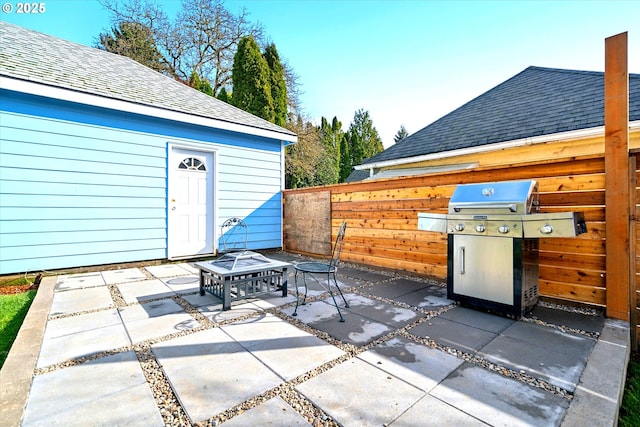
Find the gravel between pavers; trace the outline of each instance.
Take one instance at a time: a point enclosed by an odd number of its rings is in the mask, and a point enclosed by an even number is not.
[[[375,283],[363,282],[361,286],[344,288],[343,292],[351,292],[399,307],[412,309],[421,312],[425,316],[364,346],[357,346],[339,341],[331,336],[281,312],[282,309],[293,307],[295,302],[281,306],[264,310],[344,351],[344,355],[249,399],[212,417],[208,420],[192,422],[182,407],[165,374],[151,350],[151,345],[205,330],[243,321],[261,315],[260,313],[253,313],[220,322],[213,322],[179,295],[153,299],[144,302],[171,299],[177,303],[201,325],[193,329],[181,331],[133,345],[91,355],[38,369],[33,374],[38,375],[126,351],[134,350],[164,422],[168,426],[216,426],[257,406],[278,395],[308,422],[315,427],[332,427],[340,425],[334,419],[295,390],[296,386],[370,349],[395,337],[399,336],[447,353],[478,366],[571,400],[574,396],[571,392],[520,372],[492,363],[486,360],[450,347],[444,346],[432,340],[415,336],[408,332],[412,328],[453,308],[456,304],[445,306],[438,310],[425,310],[406,304],[368,294],[365,290],[370,286],[384,282],[403,278],[443,287],[443,284],[432,279],[394,274],[388,274],[388,278]],[[67,315],[51,316],[50,320],[139,304],[140,302],[126,304],[115,284],[107,285],[115,305],[101,309]],[[524,317],[519,320],[531,322],[595,338],[598,334],[547,324],[537,319]],[[596,315],[597,311],[573,307],[559,306],[547,303],[540,303],[550,307],[592,315]],[[326,293],[310,298],[306,302],[311,302],[325,298],[330,294]],[[359,265],[357,269],[367,271]],[[377,269],[369,271],[380,273]],[[357,276],[350,279],[358,280]]]

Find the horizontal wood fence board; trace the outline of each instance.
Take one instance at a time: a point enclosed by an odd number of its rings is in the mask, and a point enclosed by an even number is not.
[[[332,215],[333,219],[337,219],[341,220],[346,219],[351,219],[356,220],[377,218],[382,220],[393,219],[417,219],[420,212],[435,212],[446,213],[446,210],[440,210],[436,211],[423,209],[399,210],[389,210],[378,212],[372,210],[366,211],[352,211],[346,209],[342,210],[334,210]]]
[[[340,202],[332,203],[332,211],[338,211],[342,210],[351,211],[369,211],[378,212],[402,210],[421,211],[430,211],[434,210],[446,212],[448,207],[449,199],[425,199],[389,201],[363,202]]]
[[[582,253],[578,254],[551,252],[547,252],[539,251],[539,260],[540,264],[552,266],[560,265],[569,268],[584,269],[595,270],[605,272],[606,262],[604,254],[597,255],[595,254],[586,254]]]
[[[539,291],[541,295],[556,298],[565,299],[565,300],[604,307],[606,303],[606,288],[602,287],[583,286],[574,284],[561,283],[549,280],[540,279],[539,284]]]
[[[368,265],[374,265],[378,267],[404,271],[437,278],[445,280],[447,275],[446,266],[439,266],[428,264],[411,262],[394,259],[376,257],[359,254],[346,253],[341,259],[350,262]]]
[[[559,282],[577,284],[587,286],[602,287],[606,287],[606,282],[602,271],[581,269],[567,268],[561,267],[558,265],[553,266],[545,265],[539,265],[539,274],[541,279],[553,280]]]
[[[604,189],[605,183],[605,173],[595,173],[593,174],[573,175],[569,176],[542,178],[537,180],[539,192],[543,194],[552,192],[567,191],[600,190]]]

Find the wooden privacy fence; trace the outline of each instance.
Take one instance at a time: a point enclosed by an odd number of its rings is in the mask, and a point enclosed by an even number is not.
[[[605,164],[603,155],[577,159],[564,159],[520,166],[496,167],[326,186],[284,191],[284,248],[289,251],[320,256],[327,255],[329,246],[343,220],[348,222],[342,257],[345,261],[400,270],[430,276],[446,282],[447,268],[447,235],[418,230],[418,212],[446,213],[449,200],[457,184],[528,179],[537,180],[539,188],[540,212],[582,211],[585,215],[588,232],[575,238],[559,238],[539,239],[539,289],[541,296],[561,302],[570,302],[605,308],[607,303],[605,238]],[[638,313],[637,298],[638,290],[634,284],[632,324]],[[636,278],[640,263],[633,262]],[[635,231],[638,226],[634,217],[632,227]]]

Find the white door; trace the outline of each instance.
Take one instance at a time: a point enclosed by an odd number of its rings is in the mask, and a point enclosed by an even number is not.
[[[214,253],[214,188],[213,153],[172,147],[169,158],[168,203],[168,257],[172,258]]]

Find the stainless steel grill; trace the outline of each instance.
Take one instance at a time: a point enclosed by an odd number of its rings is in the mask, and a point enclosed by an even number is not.
[[[513,315],[522,315],[536,304],[538,299],[538,238],[574,237],[587,231],[582,212],[538,213],[539,207],[537,181],[511,181],[461,185],[457,186],[450,200],[447,214],[418,213],[418,230],[448,233],[448,257],[447,290],[448,298],[472,307],[491,310]]]

